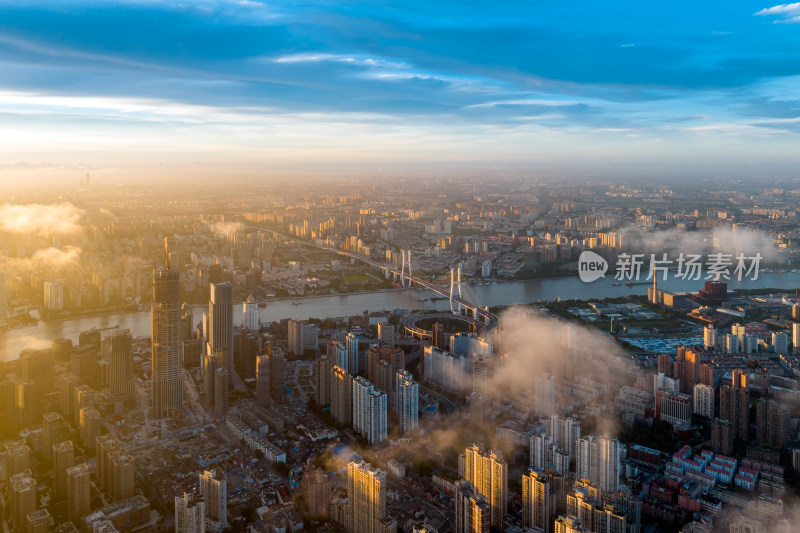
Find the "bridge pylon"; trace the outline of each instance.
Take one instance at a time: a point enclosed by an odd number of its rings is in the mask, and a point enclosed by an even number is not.
[[[461,266],[459,265],[457,269],[451,268],[450,293],[449,297],[450,301],[450,309],[453,314],[460,314],[462,305],[459,300],[457,312],[453,305],[454,289],[457,285],[457,296],[460,300],[462,296],[461,289]]]
[[[405,281],[406,255],[405,250],[401,250],[401,255],[402,259],[401,264],[401,270],[400,274],[401,284],[404,288],[405,286]]]
[[[401,284],[404,288],[406,285],[406,277],[408,277],[408,286],[411,287],[411,279],[412,275],[411,262],[411,251],[401,250],[402,259],[402,263],[400,277],[401,275]],[[406,265],[408,268],[408,272],[406,275]]]

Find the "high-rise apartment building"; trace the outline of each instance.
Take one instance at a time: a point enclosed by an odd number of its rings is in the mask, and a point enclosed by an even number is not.
[[[34,381],[35,392],[34,393],[35,397],[40,397],[53,391],[55,380],[54,353],[48,349],[37,350],[31,349],[25,349],[20,353],[19,360],[19,372],[18,377]]]
[[[423,350],[423,371],[425,378],[453,391],[470,391],[473,387],[473,364],[474,360],[472,356],[456,356],[450,353],[431,346],[425,346]]]
[[[183,495],[175,497],[175,533],[205,533],[205,501],[195,501],[193,494],[183,492]]]
[[[590,436],[578,439],[576,449],[576,478],[581,479],[589,479],[596,484],[599,489],[606,493],[615,493],[618,489],[620,469],[620,444],[618,440],[608,437],[599,437]]]
[[[727,420],[723,420],[718,418],[714,418],[711,425],[712,443],[712,447],[715,452],[725,455],[728,455],[732,453],[733,447],[734,433],[732,424]]]
[[[432,326],[432,342],[433,348],[443,352],[448,350],[449,346],[448,341],[450,340],[445,331],[444,325],[440,322],[435,322]]]
[[[182,305],[181,328],[180,336],[182,341],[188,341],[195,338],[195,332],[194,315],[190,306],[186,301]]]
[[[418,426],[419,400],[418,385],[413,379],[412,375],[407,370],[400,370],[395,376],[396,383],[395,388],[396,397],[393,403],[394,410],[397,414],[401,430],[404,433],[415,430]]]
[[[468,356],[491,357],[493,348],[491,338],[480,337],[474,333],[459,333],[449,337],[450,344],[449,351],[456,356]]]
[[[235,352],[234,360],[235,366],[242,379],[255,379],[257,370],[257,358],[261,350],[262,343],[258,333],[247,329],[243,329],[239,332],[238,353]]]
[[[54,281],[45,281],[43,286],[44,288],[44,307],[49,311],[60,311],[64,309],[64,280],[56,280]]]
[[[98,485],[103,488],[106,494],[110,494],[113,486],[113,474],[112,457],[116,454],[124,452],[122,445],[112,433],[106,433],[96,438],[96,480]]]
[[[180,339],[180,323],[181,315],[179,273],[175,270],[154,270],[153,279],[153,298],[151,314],[152,374],[152,408],[151,417],[158,418],[178,415],[182,410],[183,398],[182,343]]]
[[[352,395],[353,409],[353,429],[371,443],[376,443],[385,441],[387,437],[387,396],[385,392],[376,391],[373,385],[360,375],[353,380],[353,391]]]
[[[591,528],[595,509],[600,506],[600,495],[598,489],[587,479],[576,480],[572,491],[567,494],[565,499],[566,505],[566,515],[578,518],[582,524],[586,524],[586,528]]]
[[[62,441],[62,433],[64,426],[64,419],[60,414],[53,412],[43,414],[42,431],[42,447],[46,458],[51,461],[53,457],[53,445]]]
[[[90,472],[88,467],[85,462],[66,469],[67,483],[68,518],[75,524],[80,523],[80,519],[91,511],[90,502]]]
[[[325,406],[330,404],[330,381],[331,359],[326,355],[321,355],[316,362],[315,374],[316,384],[316,402],[318,406]]]
[[[79,425],[81,441],[84,446],[90,449],[94,449],[96,445],[96,439],[100,434],[102,426],[102,418],[100,412],[93,407],[84,407],[79,412]]]
[[[56,501],[64,500],[67,496],[67,470],[75,465],[74,456],[74,448],[71,441],[64,441],[52,446],[53,465],[54,473],[54,481],[53,494]]]
[[[215,471],[205,471],[199,475],[199,493],[205,504],[205,508],[207,523],[213,524],[212,530],[217,531],[223,528],[227,525],[227,486],[226,479]]]
[[[376,389],[386,393],[388,397],[387,401],[390,410],[393,410],[394,391],[396,391],[395,376],[388,361],[383,360],[378,362],[378,368],[376,374],[376,381],[373,383]]]
[[[26,533],[50,533],[50,525],[51,517],[49,513],[46,509],[39,509],[27,515],[26,520]]]
[[[25,378],[12,378],[9,384],[12,396],[11,403],[8,407],[10,412],[10,421],[18,428],[26,427],[37,423],[41,416],[39,407],[40,403],[40,398],[38,394],[38,388],[33,380]]]
[[[560,475],[568,475],[569,471],[570,459],[568,452],[563,448],[556,445],[550,435],[544,434],[531,435],[530,442],[530,467],[546,471],[553,471]]]
[[[395,343],[394,336],[394,326],[387,322],[383,322],[378,324],[377,328],[378,338],[379,342],[391,347],[394,347]]]
[[[218,357],[212,354],[205,354],[203,357],[204,394],[204,401],[209,411],[213,413],[215,409],[216,393],[215,394],[216,372],[220,364]]]
[[[316,324],[311,324],[304,320],[294,320],[290,319],[288,322],[288,352],[297,355],[302,355],[305,350],[316,350],[318,341],[318,329]]]
[[[794,352],[800,352],[800,322],[793,322],[791,326],[792,334],[792,338],[793,348]]]
[[[271,403],[270,382],[270,358],[268,354],[257,356],[256,373],[256,402],[259,407],[265,408],[269,407]]]
[[[80,410],[84,408],[89,408],[93,407],[96,393],[92,388],[85,384],[77,386],[73,391],[74,399],[74,419],[76,427],[80,425]]]
[[[319,518],[328,516],[328,509],[332,488],[325,472],[318,468],[308,471],[304,479],[305,493],[308,506],[308,511],[310,516]]]
[[[330,385],[330,411],[333,418],[342,425],[350,425],[353,418],[353,377],[340,367],[335,366],[331,368]]]
[[[760,398],[757,403],[756,408],[756,418],[757,442],[760,444],[766,444],[781,449],[786,448],[789,436],[790,430],[791,411],[789,407],[772,399]]]
[[[750,395],[747,387],[746,376],[740,371],[734,370],[732,374],[732,384],[723,386],[720,391],[720,419],[729,421],[732,425],[734,438],[744,440],[748,440],[749,426]]]
[[[359,358],[359,336],[352,332],[350,332],[346,335],[345,344],[347,350],[349,361],[347,369],[352,375],[358,375],[360,371]]]
[[[210,283],[210,294],[208,318],[209,325],[207,353],[216,356],[219,368],[225,368],[229,374],[233,372],[233,286],[229,283]]]
[[[502,523],[507,511],[508,494],[507,481],[508,467],[500,451],[494,450],[486,453],[480,445],[476,444],[466,449],[464,460],[464,478],[474,486],[478,493],[484,496],[489,504],[491,517],[490,524],[498,528],[502,528]]]
[[[133,456],[121,449],[109,453],[107,456],[107,464],[110,468],[110,488],[106,491],[110,501],[114,502],[123,500],[135,496],[135,466]]]
[[[554,526],[553,533],[584,533],[588,531],[582,524],[578,518],[573,516],[569,516],[559,515],[554,522]]]
[[[258,312],[259,306],[251,294],[243,304],[243,315],[244,321],[243,325],[245,329],[252,331],[259,331],[259,314]]]
[[[20,532],[25,531],[28,514],[34,512],[37,507],[37,486],[36,482],[32,477],[31,470],[26,470],[11,476],[10,481],[11,515],[13,525],[15,531]]]
[[[709,325],[704,327],[704,347],[707,349],[712,349],[716,348],[717,338],[717,333],[716,329],[712,326]]]
[[[276,402],[283,402],[284,394],[284,390],[286,378],[286,371],[287,361],[284,353],[282,349],[278,347],[270,348],[269,354],[270,374],[270,392],[272,400]]]
[[[269,346],[267,353],[259,356],[256,361],[256,399],[258,406],[266,408],[274,401],[280,403],[283,399],[286,376],[286,358],[281,348]]]
[[[711,386],[699,383],[694,386],[693,395],[693,413],[710,419],[714,417],[714,390]]]
[[[535,400],[534,405],[535,413],[539,416],[548,417],[555,413],[555,383],[553,377],[548,374],[536,376],[534,380],[534,388]]]
[[[658,390],[656,393],[656,417],[661,420],[666,421],[674,426],[681,427],[687,427],[691,424],[692,408],[692,397],[687,394],[670,392],[665,390]]]
[[[288,339],[287,348],[289,353],[297,355],[303,354],[304,350],[304,342],[303,327],[308,323],[305,321],[290,319],[287,324],[288,332]]]
[[[477,491],[471,482],[464,480],[458,480],[455,485],[455,496],[454,509],[455,513],[454,530],[455,533],[489,533],[491,526],[491,507],[486,498]]]
[[[492,361],[490,358],[481,356],[474,356],[472,367],[473,372],[472,379],[472,392],[478,395],[485,397],[489,396],[492,391],[489,390],[489,385],[490,373],[492,366]]]
[[[132,347],[132,339],[130,330],[117,330],[110,338],[109,369],[109,384],[111,393],[118,397],[130,400],[134,398],[135,392],[134,386],[135,380]]]
[[[363,461],[357,462],[353,461],[348,464],[348,496],[350,504],[350,533],[383,533],[382,522],[386,517],[386,506],[387,478],[386,473]]]
[[[7,475],[11,476],[29,469],[31,465],[31,450],[24,440],[17,440],[6,444],[5,456],[8,462]]]
[[[553,482],[549,474],[543,470],[532,468],[527,474],[523,474],[522,481],[522,514],[523,524],[527,527],[538,527],[545,533],[552,533],[553,519],[556,513],[557,504],[556,499],[556,492],[553,486]]]
[[[340,366],[352,374],[349,368],[350,362],[348,351],[345,344],[337,340],[330,340],[326,346],[326,352],[327,358],[331,361],[333,366]]]
[[[210,296],[208,303],[208,347],[205,352],[216,356],[219,368],[225,368],[229,373],[233,371],[233,285],[227,283],[213,283],[209,286]]]
[[[229,375],[226,368],[222,367],[223,368],[217,368],[214,378],[215,384],[215,398],[214,407],[215,417],[219,419],[224,418],[227,413],[228,407],[229,379]]]
[[[368,366],[367,371],[367,377],[371,383],[378,384],[379,369],[381,360],[388,362],[390,369],[388,373],[392,377],[400,370],[405,369],[405,354],[402,349],[380,344],[374,344],[369,347],[367,355]],[[391,396],[394,391],[386,390],[384,391]]]
[[[552,443],[557,447],[565,450],[571,460],[575,455],[575,450],[577,439],[580,438],[580,422],[574,418],[570,417],[564,417],[554,414],[546,421],[546,433],[552,439]]]
[[[771,343],[773,352],[779,354],[784,354],[788,353],[788,335],[783,332],[773,332],[771,336]]]

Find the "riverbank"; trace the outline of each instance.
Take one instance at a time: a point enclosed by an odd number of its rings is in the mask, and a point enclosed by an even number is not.
[[[373,311],[400,309],[418,309],[422,311],[449,311],[451,302],[446,298],[433,300],[428,289],[395,287],[390,289],[363,291],[345,294],[274,298],[258,310],[261,323],[276,322],[285,319],[306,320],[310,318],[357,316],[366,310]],[[461,292],[464,299],[483,307],[507,306],[559,299],[596,300],[646,294],[650,285],[627,286],[610,277],[602,278],[590,283],[583,282],[576,276],[522,281],[493,280],[481,285],[461,285]],[[47,346],[55,339],[66,338],[77,341],[80,333],[95,327],[99,329],[117,327],[131,330],[135,336],[150,337],[150,311],[128,311],[62,319],[52,322],[40,322],[36,325],[0,333],[0,359],[16,358],[22,349]],[[756,290],[763,293],[776,292],[793,292],[800,284],[800,273],[775,273],[763,273],[757,281],[729,282],[729,289]],[[673,292],[696,292],[703,288],[704,280],[686,280],[671,278],[665,282],[659,281],[659,287]],[[200,314],[207,310],[207,303],[193,307],[196,323],[201,320]],[[242,324],[242,306],[237,304],[234,308],[234,324]]]

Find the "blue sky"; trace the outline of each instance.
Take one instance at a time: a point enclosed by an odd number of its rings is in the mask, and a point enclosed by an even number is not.
[[[634,173],[665,164],[674,169],[744,168],[756,175],[768,170],[790,171],[800,160],[800,4],[740,1],[647,2],[637,1],[413,2],[263,2],[256,0],[143,0],[88,2],[0,2],[0,176],[25,168],[96,168],[119,172],[151,165],[173,168],[198,165],[244,169],[326,167],[367,171],[386,167],[425,169],[426,165],[447,164],[449,168],[493,168],[498,162],[533,168],[564,169],[625,168]]]

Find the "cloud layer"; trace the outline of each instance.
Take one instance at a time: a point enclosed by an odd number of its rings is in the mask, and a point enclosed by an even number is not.
[[[82,215],[82,211],[69,203],[59,204],[5,204],[0,207],[0,232],[5,232],[16,234],[38,235],[42,236],[49,235],[72,234],[79,232],[81,228],[80,223]]]
[[[212,232],[219,235],[230,236],[235,234],[240,231],[244,228],[243,224],[236,222],[215,222],[211,227]]]
[[[775,22],[792,23],[800,23],[800,2],[796,3],[782,4],[767,8],[757,12],[756,15],[765,16],[775,16],[779,17]]]
[[[52,247],[44,248],[35,251],[33,255],[29,257],[7,257],[0,254],[0,272],[7,272],[11,274],[20,273],[36,272],[61,273],[71,268],[79,267],[82,251],[79,247],[67,246],[62,249]]]

